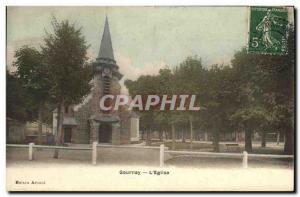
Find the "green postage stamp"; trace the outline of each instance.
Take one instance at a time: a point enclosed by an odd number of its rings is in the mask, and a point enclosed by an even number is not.
[[[287,48],[288,26],[288,10],[284,7],[250,7],[249,35],[248,42],[248,52],[251,53],[269,54],[278,55],[283,55],[287,54]]]

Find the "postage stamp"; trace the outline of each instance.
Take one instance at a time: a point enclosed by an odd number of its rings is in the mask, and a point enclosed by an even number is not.
[[[279,55],[283,55],[287,54],[287,48],[288,26],[288,12],[286,8],[282,7],[250,7],[249,33],[248,44],[248,52],[253,53],[268,54]]]

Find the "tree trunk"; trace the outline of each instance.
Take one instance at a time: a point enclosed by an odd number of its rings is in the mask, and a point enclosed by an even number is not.
[[[278,131],[277,134],[277,145],[279,145],[280,141],[280,131]]]
[[[205,136],[204,137],[204,141],[208,141],[208,134],[206,130],[204,134]]]
[[[42,142],[42,119],[43,119],[42,115],[43,109],[43,105],[41,104],[39,105],[38,114],[38,144],[40,144],[41,146]]]
[[[245,150],[250,153],[251,151],[252,153],[252,130],[250,128],[246,127],[245,130]]]
[[[174,124],[173,122],[171,126],[172,128],[172,150],[175,150],[175,131]]]
[[[213,146],[214,150],[212,151],[216,152],[219,152],[219,133],[217,129],[215,128],[214,127],[213,134]]]
[[[235,141],[238,142],[239,142],[239,135],[238,131],[235,131]]]
[[[192,118],[190,115],[189,119],[190,127],[190,149],[193,149],[193,136],[194,138],[193,133],[193,127]]]
[[[183,128],[182,131],[182,143],[185,143],[185,132]]]
[[[284,152],[286,154],[293,154],[294,150],[293,150],[294,148],[294,144],[292,132],[292,129],[290,129],[285,132],[285,137]]]
[[[151,145],[151,129],[148,129],[146,135],[146,145],[149,146]]]
[[[266,147],[266,134],[263,130],[261,133],[261,147]]]
[[[163,130],[160,130],[159,133],[159,140],[162,141],[163,141]]]
[[[55,137],[56,145],[58,146],[62,144],[62,131],[63,115],[62,111],[63,105],[64,104],[59,104],[58,108],[57,109],[57,132]],[[54,158],[58,159],[58,149],[55,149],[54,154]]]

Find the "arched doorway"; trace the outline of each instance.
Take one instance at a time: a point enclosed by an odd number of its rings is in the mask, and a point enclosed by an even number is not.
[[[111,123],[100,123],[99,128],[98,142],[101,143],[111,143],[112,137],[112,127]]]

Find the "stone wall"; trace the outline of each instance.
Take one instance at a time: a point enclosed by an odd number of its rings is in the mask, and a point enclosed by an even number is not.
[[[119,123],[115,123],[113,124],[112,125],[112,144],[115,145],[120,145],[121,143],[121,130],[120,125]]]
[[[98,138],[98,128],[91,128],[92,122],[91,118],[95,115],[101,113],[99,104],[101,96],[103,95],[102,78],[101,74],[95,74],[93,81],[93,87],[91,93],[82,104],[79,105],[79,107],[75,107],[74,114],[77,124],[76,132],[73,133],[72,140],[75,143],[90,143]],[[130,144],[131,132],[131,126],[130,128],[131,123],[130,112],[126,110],[124,111],[112,111],[113,115],[118,115],[120,118],[120,122],[112,124],[112,144]],[[114,95],[120,94],[121,87],[117,77],[112,77],[110,87],[110,93]]]
[[[130,132],[131,137],[131,141],[139,141],[139,118],[135,117],[131,117]]]
[[[89,119],[91,115],[92,102],[91,101],[93,100],[89,100],[88,102],[81,106],[78,110],[74,112],[75,119],[78,125],[77,124],[76,132],[73,133],[72,140],[75,143],[90,143],[90,130]]]
[[[119,95],[121,91],[121,87],[119,83],[119,81],[117,77],[112,77],[111,80],[110,93],[113,95]]]
[[[124,144],[130,144],[130,115],[129,111],[124,111],[120,113],[120,118],[121,134],[121,143]]]
[[[26,123],[25,123],[15,120],[9,119],[11,120],[7,120],[7,124],[6,129],[7,129],[6,138],[7,142],[5,143],[23,143],[25,141]]]

